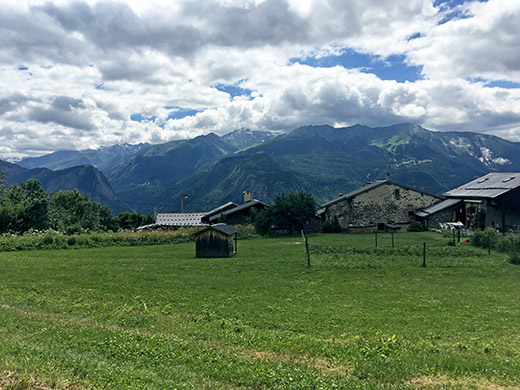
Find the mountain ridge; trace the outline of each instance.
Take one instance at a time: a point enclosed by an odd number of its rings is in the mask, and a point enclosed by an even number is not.
[[[359,124],[338,128],[328,125],[316,125],[302,126],[288,133],[258,132],[248,129],[239,129],[222,136],[212,133],[185,140],[179,140],[143,147],[116,160],[102,169],[115,192],[134,209],[149,213],[155,208],[165,211],[180,211],[177,199],[182,193],[195,195],[200,200],[187,200],[186,206],[212,208],[230,200],[240,201],[243,189],[256,189],[257,193],[252,195],[264,201],[271,201],[280,192],[304,190],[313,194],[320,203],[334,198],[340,192],[345,193],[359,187],[367,181],[385,177],[387,171],[394,181],[433,193],[439,194],[484,174],[495,171],[520,171],[520,144],[489,135],[469,132],[435,132],[409,122],[382,127],[370,127]],[[265,187],[272,186],[273,191]]]

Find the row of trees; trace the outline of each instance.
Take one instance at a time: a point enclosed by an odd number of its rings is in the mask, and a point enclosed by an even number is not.
[[[0,189],[0,233],[11,232],[22,233],[32,230],[45,230],[51,228],[55,230],[70,234],[86,231],[101,231],[125,229],[132,229],[138,226],[154,222],[150,215],[125,212],[116,217],[112,215],[109,208],[90,201],[87,196],[83,195],[77,190],[47,194],[40,184],[38,180],[31,179],[25,182],[7,187],[5,180],[1,180]]]

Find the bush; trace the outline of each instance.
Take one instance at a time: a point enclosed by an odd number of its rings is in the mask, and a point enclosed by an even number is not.
[[[475,231],[471,237],[471,242],[474,246],[478,246],[484,248],[496,248],[498,243],[501,238],[501,234],[497,233],[495,229],[491,228],[487,228],[482,231]]]
[[[322,224],[321,228],[321,232],[324,233],[338,233],[342,231],[341,225],[339,223],[336,217],[331,221],[326,221]]]
[[[515,252],[511,254],[510,259],[510,263],[516,265],[520,265],[520,252]]]
[[[511,253],[520,252],[520,235],[518,234],[509,234],[505,236],[501,236],[497,244],[497,249],[502,252],[509,252]]]
[[[417,221],[413,221],[408,227],[408,232],[419,232],[426,231],[426,230],[425,226],[421,223]]]

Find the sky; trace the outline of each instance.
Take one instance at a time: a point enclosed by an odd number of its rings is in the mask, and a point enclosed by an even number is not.
[[[73,1],[1,0],[0,8],[0,157],[9,159],[46,154],[58,150],[94,148],[122,143],[160,143],[214,132],[221,135],[240,128],[277,131],[289,131],[303,125],[326,124],[338,127],[360,124],[374,127],[409,122],[437,131],[470,131],[496,135],[516,142],[520,140],[520,0],[406,0],[153,0],[111,1],[83,0]]]

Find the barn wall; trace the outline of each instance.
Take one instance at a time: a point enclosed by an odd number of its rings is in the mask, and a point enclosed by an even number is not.
[[[344,230],[351,224],[358,225],[370,225],[380,223],[386,223],[391,224],[413,220],[413,216],[408,215],[410,212],[430,206],[439,201],[439,198],[397,185],[390,182],[387,182],[366,192],[362,193],[351,199],[346,199],[338,202],[328,207],[326,214],[327,221],[336,218]]]
[[[455,216],[456,212],[456,208],[461,206],[458,206],[454,208],[449,208],[438,212],[428,217],[427,222],[427,227],[431,229],[439,229],[442,224],[448,222],[457,222]],[[464,223],[466,221],[459,221]]]

